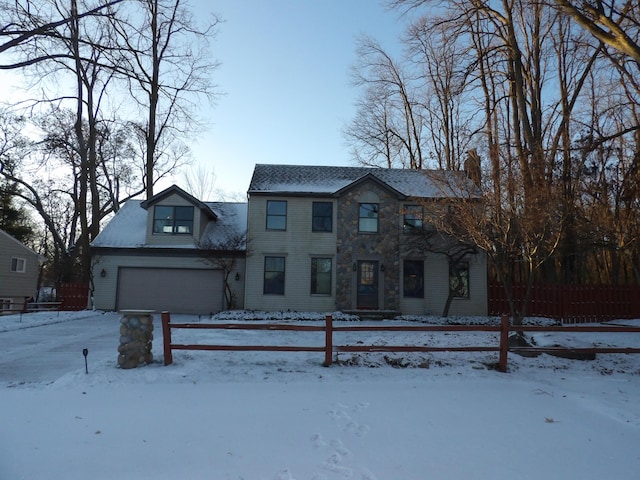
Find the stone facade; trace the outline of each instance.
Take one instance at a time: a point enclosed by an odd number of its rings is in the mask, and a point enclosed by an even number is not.
[[[358,260],[376,260],[379,266],[378,283],[379,297],[378,310],[397,310],[399,306],[399,226],[398,217],[400,209],[400,202],[395,193],[374,182],[364,182],[353,187],[339,196],[337,217],[338,227],[337,250],[336,305],[339,310],[350,310],[357,309],[357,272],[354,268]],[[360,203],[378,203],[378,233],[359,233],[359,207]]]
[[[125,369],[135,368],[141,365],[151,363],[153,359],[152,352],[153,328],[153,322],[152,311],[146,310],[123,310],[121,319],[120,334],[120,344],[118,348],[118,367]]]

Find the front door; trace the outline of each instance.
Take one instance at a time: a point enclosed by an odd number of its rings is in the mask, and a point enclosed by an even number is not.
[[[358,261],[357,272],[357,309],[371,309],[375,310],[379,308],[378,301],[378,261],[370,261]]]

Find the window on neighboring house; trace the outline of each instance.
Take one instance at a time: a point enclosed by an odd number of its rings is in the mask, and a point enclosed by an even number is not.
[[[17,257],[13,257],[11,260],[11,272],[22,273],[26,272],[26,259]]]
[[[378,219],[379,205],[376,203],[360,203],[359,206],[359,232],[372,233],[378,233]]]
[[[403,265],[403,287],[404,297],[415,298],[424,298],[424,262],[420,260],[404,260]]]
[[[0,299],[0,309],[3,310],[11,310],[11,299],[2,298],[4,299]]]
[[[264,276],[264,285],[263,290],[264,294],[284,295],[285,287],[285,257],[274,257],[268,256],[265,257]]]
[[[459,262],[457,263],[451,262],[449,268],[449,288],[454,297],[465,298],[469,298],[469,266],[467,262]]]
[[[407,205],[404,207],[403,224],[403,229],[405,233],[417,232],[422,230],[423,224],[423,213],[422,206],[418,205]]]
[[[332,260],[331,258],[311,258],[311,294],[324,295],[331,295]]]
[[[170,206],[158,205],[154,207],[153,233],[158,234],[189,234],[193,233],[194,215],[194,207],[190,206]]]
[[[281,201],[269,200],[267,203],[267,211],[266,226],[267,230],[286,230],[287,210],[287,201]]]
[[[333,203],[329,202],[313,202],[312,207],[312,231],[317,232],[332,232]]]

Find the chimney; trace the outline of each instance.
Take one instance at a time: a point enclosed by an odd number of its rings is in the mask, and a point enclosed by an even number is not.
[[[481,187],[481,160],[479,155],[475,149],[469,149],[467,158],[464,163],[464,170],[467,176],[476,186]]]

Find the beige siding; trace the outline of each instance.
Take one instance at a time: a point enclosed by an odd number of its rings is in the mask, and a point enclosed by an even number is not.
[[[0,232],[0,299],[8,299],[12,302],[23,302],[25,297],[35,297],[37,293],[37,283],[39,267],[38,255],[30,249],[26,247],[12,237],[3,232]],[[25,272],[11,272],[11,266],[13,258],[25,259]]]
[[[216,267],[208,263],[204,259],[197,257],[163,256],[164,257],[150,256],[122,255],[94,255],[94,263],[92,269],[94,285],[94,291],[93,304],[94,308],[102,310],[115,310],[117,298],[118,267],[163,268],[192,269],[215,269]],[[245,263],[244,259],[237,259],[235,269],[229,276],[229,282],[237,297],[238,307],[242,307],[244,300],[244,289]],[[241,280],[235,281],[236,273]],[[104,276],[100,273],[104,270]]]
[[[267,310],[330,311],[335,309],[336,212],[337,208],[334,200],[291,197],[287,198],[277,197],[259,197],[250,198],[248,214],[248,237],[247,272],[251,272],[246,280],[245,308]],[[264,260],[265,256],[285,256],[285,295],[264,295],[263,290]],[[332,258],[332,294],[328,296],[311,295],[311,261],[312,257],[321,257]],[[333,233],[312,232],[312,205],[314,201],[330,201],[334,202],[333,215]],[[266,210],[267,200],[287,200],[287,227],[285,231],[266,231]]]
[[[401,310],[404,314],[417,315],[441,315],[443,311],[449,292],[449,265],[447,257],[443,255],[430,254],[424,259],[425,269],[425,295],[424,299],[408,298],[401,296]],[[469,298],[454,298],[450,308],[449,315],[486,315],[487,309],[486,258],[485,254],[479,253],[468,258],[469,268]],[[402,282],[402,273],[400,281]]]

